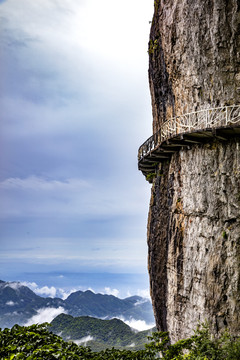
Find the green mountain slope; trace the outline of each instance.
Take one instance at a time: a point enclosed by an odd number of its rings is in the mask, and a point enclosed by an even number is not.
[[[80,317],[74,317],[65,314],[61,314],[54,319],[51,323],[50,330],[56,334],[58,334],[65,340],[73,340],[78,341],[86,337],[91,337],[92,341],[88,345],[94,350],[99,350],[108,347],[113,347],[117,348],[130,347],[136,349],[144,348],[144,345],[147,341],[147,337],[152,331],[148,330],[148,331],[137,332],[132,329],[122,321],[118,319],[106,320],[99,319],[86,316]]]

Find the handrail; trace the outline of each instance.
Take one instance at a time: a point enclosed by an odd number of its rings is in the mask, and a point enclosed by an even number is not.
[[[188,133],[208,128],[212,129],[220,127],[224,127],[231,126],[236,124],[240,126],[240,105],[231,105],[233,106],[228,106],[212,108],[197,111],[173,117],[168,120],[162,124],[160,130],[147,139],[140,147],[138,151],[138,161],[142,160],[146,156],[154,150],[163,142],[179,134]]]

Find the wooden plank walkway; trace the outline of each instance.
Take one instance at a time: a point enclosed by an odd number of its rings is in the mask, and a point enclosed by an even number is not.
[[[154,173],[159,162],[163,162],[170,159],[172,154],[176,152],[185,147],[189,148],[194,144],[202,144],[211,142],[215,139],[226,141],[232,138],[236,137],[240,137],[240,124],[237,123],[232,126],[225,126],[201,129],[188,132],[184,132],[179,134],[175,134],[168,138],[157,144],[147,152],[142,155],[141,151],[142,147],[145,143],[139,148],[138,159],[138,169],[142,172],[144,176]],[[152,137],[147,140],[151,140]]]

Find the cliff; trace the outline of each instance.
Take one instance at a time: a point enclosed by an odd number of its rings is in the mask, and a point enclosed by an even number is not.
[[[153,115],[154,119],[153,124],[154,132],[167,117],[181,114],[207,107],[235,104],[239,98],[240,92],[240,23],[239,0],[197,0],[193,1],[187,0],[156,0],[149,42],[149,55],[150,59],[149,70],[150,87],[152,98]]]
[[[191,335],[198,322],[206,320],[210,322],[212,330],[217,333],[227,326],[233,334],[239,334],[240,330],[240,170],[240,139],[237,135],[228,140],[216,138],[206,143],[183,147],[172,155],[169,161],[156,164],[156,176],[153,182],[148,224],[149,268],[151,293],[157,326],[159,330],[169,330],[172,341]],[[149,77],[153,114],[153,132],[159,130],[162,124],[171,117],[196,110],[240,103],[240,5],[238,0],[174,0],[156,0],[149,42]]]

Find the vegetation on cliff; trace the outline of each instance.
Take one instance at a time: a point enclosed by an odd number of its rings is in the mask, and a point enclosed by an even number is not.
[[[48,323],[41,325],[34,325],[27,327],[23,327],[16,325],[11,329],[7,329],[0,331],[0,359],[8,360],[19,359],[59,359],[68,360],[72,359],[115,360],[128,360],[132,359],[139,360],[153,360],[157,359],[168,360],[236,360],[240,359],[240,337],[234,339],[226,332],[218,339],[211,336],[207,326],[203,326],[197,329],[192,337],[178,342],[172,345],[169,344],[169,338],[167,332],[155,333],[150,338],[151,341],[145,346],[145,350],[132,351],[128,350],[107,349],[99,352],[94,352],[88,347],[79,346],[71,342],[66,342],[60,337],[48,331]]]

